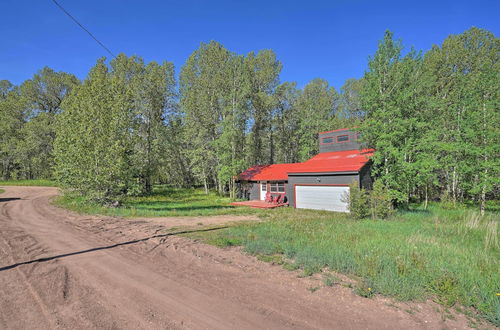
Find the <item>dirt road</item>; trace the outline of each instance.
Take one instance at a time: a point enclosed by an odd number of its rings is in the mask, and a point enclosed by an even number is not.
[[[231,217],[163,219],[127,219],[78,215],[52,206],[48,201],[58,193],[56,188],[28,187],[5,187],[6,192],[0,195],[0,329],[168,329],[172,328],[205,329],[360,329],[463,328],[468,323],[462,318],[444,322],[440,314],[423,304],[412,313],[393,307],[382,298],[368,299],[353,295],[352,290],[342,287],[325,287],[313,292],[307,289],[313,285],[322,286],[319,280],[297,278],[297,274],[259,261],[243,254],[237,249],[220,249],[164,233],[167,227],[192,224],[195,231],[199,222],[207,223],[254,219]]]

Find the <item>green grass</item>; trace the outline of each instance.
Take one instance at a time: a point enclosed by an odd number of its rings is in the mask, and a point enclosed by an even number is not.
[[[8,180],[4,181],[0,180],[0,186],[39,186],[56,187],[57,183],[53,181],[45,179],[38,179],[34,180]]]
[[[280,260],[278,255],[293,262],[282,265],[287,269],[302,269],[304,277],[325,268],[360,279],[353,290],[361,296],[370,297],[375,294],[390,296],[403,301],[432,299],[445,306],[461,305],[475,311],[496,325],[500,325],[500,297],[495,294],[500,293],[499,250],[497,228],[499,217],[498,213],[492,213],[482,218],[474,211],[464,209],[452,210],[445,209],[433,204],[428,210],[418,209],[398,213],[390,220],[353,220],[347,215],[327,212],[299,210],[282,208],[264,214],[268,221],[257,223],[247,223],[216,231],[190,235],[220,246],[229,245],[242,245],[247,253],[259,256],[259,260],[266,260],[265,256],[271,256],[270,260]]]
[[[229,205],[231,201],[230,198],[221,196],[214,192],[207,194],[201,189],[186,189],[170,188],[163,186],[156,186],[152,195],[141,197],[128,197],[124,198],[120,207],[112,208],[104,206],[94,203],[83,197],[67,194],[56,199],[55,203],[60,206],[80,213],[109,215],[113,216],[132,217],[160,217],[193,216],[228,215],[258,214],[260,210],[252,209],[244,207],[236,207]]]
[[[5,190],[1,189],[0,190],[0,194],[5,192]]]

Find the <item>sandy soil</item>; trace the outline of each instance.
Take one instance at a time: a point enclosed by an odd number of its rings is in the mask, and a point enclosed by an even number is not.
[[[257,260],[242,253],[237,248],[221,249],[165,233],[173,226],[191,226],[192,230],[200,230],[199,222],[205,224],[219,224],[229,221],[255,221],[253,217],[227,217],[134,219],[78,215],[52,206],[49,200],[58,193],[56,188],[34,187],[5,187],[6,192],[0,195],[0,329],[44,329],[55,328],[70,329],[270,329],[457,329],[467,327],[467,321],[463,316],[455,315],[455,320],[446,320],[433,303],[394,306],[389,299],[379,297],[368,299],[354,295],[351,289],[339,286],[324,287],[318,278],[297,279],[297,274]],[[322,286],[313,293],[307,288]]]

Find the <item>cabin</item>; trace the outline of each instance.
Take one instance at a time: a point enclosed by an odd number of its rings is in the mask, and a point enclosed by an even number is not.
[[[373,154],[374,149],[364,149],[359,141],[359,133],[350,129],[341,129],[318,133],[319,154],[302,163],[275,164],[254,166],[241,173],[238,178],[240,197],[252,201],[264,201],[269,194],[275,199],[281,194],[280,200],[290,206],[297,208],[324,210],[342,212],[348,212],[348,204],[344,196],[349,193],[349,186],[354,180],[363,188],[370,189],[372,184],[370,173],[370,158]]]

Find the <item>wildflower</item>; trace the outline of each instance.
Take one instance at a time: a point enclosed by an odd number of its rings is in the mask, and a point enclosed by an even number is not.
[[[373,289],[369,288],[368,287],[368,291],[371,291]]]

